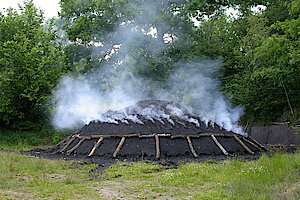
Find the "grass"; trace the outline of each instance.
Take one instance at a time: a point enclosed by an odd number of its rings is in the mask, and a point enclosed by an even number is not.
[[[103,172],[98,174],[94,174],[89,172],[97,166],[90,163],[84,164],[78,162],[68,162],[60,160],[48,160],[35,158],[25,155],[21,155],[14,153],[0,152],[0,199],[117,199],[121,198],[126,199],[273,199],[300,199],[300,181],[299,177],[300,165],[300,151],[293,154],[279,153],[275,153],[270,157],[263,155],[260,159],[251,161],[230,160],[218,162],[209,161],[200,163],[194,163],[182,164],[176,169],[167,169],[163,166],[145,162],[138,162],[134,163],[120,162],[107,169]]]
[[[218,162],[191,163],[179,166],[179,168],[164,171],[160,170],[162,166],[156,165],[143,164],[139,163],[128,166],[121,163],[107,170],[104,174],[109,179],[116,177],[121,181],[129,182],[124,191],[136,195],[136,191],[140,191],[141,197],[146,197],[151,200],[152,196],[157,197],[163,195],[180,199],[277,199],[283,199],[288,196],[288,199],[300,199],[300,184],[299,180],[300,156],[299,152],[295,154],[281,154],[277,153],[270,157],[264,155],[259,160],[247,162],[234,160]]]
[[[89,171],[96,166],[91,164],[82,165],[77,162],[70,162],[33,158],[27,155],[21,155],[13,153],[0,152],[0,199],[76,199],[93,199],[99,197],[100,199],[100,194],[96,191],[90,188],[95,181],[95,179],[91,178]]]
[[[41,130],[30,131],[18,130],[11,130],[0,128],[0,148],[8,150],[26,150],[34,148],[37,148],[37,146],[47,146],[52,145],[61,141],[61,139],[73,132],[71,131],[67,131],[64,133],[59,133],[49,127],[42,127]]]

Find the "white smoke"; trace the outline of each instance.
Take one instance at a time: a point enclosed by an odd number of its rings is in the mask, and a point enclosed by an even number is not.
[[[238,125],[238,120],[243,113],[243,109],[239,107],[232,107],[229,101],[226,97],[220,90],[220,85],[217,79],[222,61],[221,59],[213,60],[202,58],[191,62],[181,61],[173,66],[173,71],[169,73],[168,79],[165,84],[164,88],[158,86],[150,79],[138,75],[137,70],[145,70],[140,62],[146,61],[142,53],[137,60],[136,55],[132,55],[132,44],[138,44],[145,41],[140,41],[140,36],[147,37],[151,41],[147,47],[152,55],[156,55],[163,51],[167,47],[164,41],[160,42],[150,34],[145,34],[144,30],[130,22],[129,24],[121,23],[120,27],[113,35],[117,35],[118,40],[110,47],[95,46],[93,56],[101,62],[101,59],[114,60],[92,73],[90,73],[76,77],[69,75],[64,76],[61,80],[55,91],[52,99],[55,104],[55,110],[53,114],[53,124],[57,129],[72,128],[78,128],[93,121],[116,123],[120,121],[124,123],[131,121],[142,124],[143,122],[137,117],[140,115],[153,122],[157,121],[162,124],[165,120],[174,125],[174,121],[171,116],[177,116],[182,120],[200,126],[199,121],[177,107],[169,105],[166,110],[150,105],[147,107],[132,107],[129,109],[123,109],[132,105],[141,100],[152,99],[157,99],[173,101],[183,105],[188,109],[189,113],[200,118],[207,125],[212,125],[215,123],[226,130],[245,135],[242,130]],[[104,48],[110,49],[103,59],[97,57]]]
[[[167,105],[166,110],[150,105],[146,107],[132,106],[129,110],[124,108],[132,105],[141,100],[152,98],[178,102],[183,105],[188,109],[190,114],[197,116],[206,124],[216,124],[228,131],[232,131],[236,133],[243,134],[242,128],[238,126],[238,120],[244,110],[240,107],[236,107],[232,108],[227,98],[220,92],[218,81],[212,78],[215,74],[207,72],[207,70],[217,72],[220,65],[220,60],[214,61],[205,59],[206,66],[197,68],[194,68],[196,60],[192,63],[180,64],[174,72],[170,75],[166,89],[160,88],[154,88],[155,94],[151,96],[145,92],[149,84],[149,80],[131,76],[126,76],[130,73],[126,70],[112,78],[120,80],[116,82],[108,79],[108,82],[115,82],[110,85],[110,92],[103,91],[103,85],[98,86],[94,84],[95,78],[100,74],[105,74],[108,69],[104,68],[90,75],[86,79],[74,78],[67,76],[63,77],[60,84],[57,89],[54,96],[56,102],[56,109],[53,118],[53,124],[57,129],[79,127],[92,121],[115,123],[119,121],[129,124],[129,120],[137,123],[144,124],[137,116],[140,115],[154,123],[157,121],[164,124],[163,118],[173,125],[175,123],[170,116],[176,116],[185,121],[200,126],[199,120],[191,117],[181,109],[175,106]],[[122,65],[123,69],[127,69],[126,61]],[[198,63],[203,64],[203,61],[199,60]],[[118,112],[109,112],[110,110]]]
[[[169,91],[163,91],[164,95],[168,94],[167,99],[175,100],[186,106],[192,114],[200,117],[205,124],[216,124],[228,131],[232,131],[244,135],[242,128],[238,125],[238,121],[243,112],[243,107],[232,107],[230,102],[220,90],[221,86],[217,78],[219,74],[219,69],[222,63],[222,59],[216,60],[203,59],[191,62],[180,63],[176,71],[169,77]],[[182,98],[178,98],[179,95]]]

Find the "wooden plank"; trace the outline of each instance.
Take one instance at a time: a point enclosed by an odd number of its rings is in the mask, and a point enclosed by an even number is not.
[[[67,150],[67,155],[71,154],[71,153],[77,149],[86,139],[84,138],[82,138],[73,148],[68,151]]]
[[[246,137],[242,137],[243,140],[256,148],[260,151],[263,151],[259,146],[245,138]]]
[[[188,135],[187,140],[191,151],[195,158],[196,157],[197,159],[198,156],[194,149],[192,142],[190,137]]]
[[[219,142],[214,135],[211,135],[211,137],[215,143],[220,149],[222,151],[224,155],[228,156],[229,155],[227,151],[225,149]]]
[[[158,135],[153,136],[155,137],[156,147],[156,159],[160,158],[160,152],[159,139]]]
[[[59,150],[59,152],[61,152],[65,151],[70,144],[76,139],[75,135],[74,134],[64,147]]]
[[[126,138],[124,137],[122,137],[120,142],[118,146],[113,155],[113,157],[116,157],[118,152],[120,151],[124,143]]]
[[[239,139],[237,135],[234,135],[235,140],[247,151],[251,154],[253,155],[255,153],[245,145],[240,139],[240,137]]]
[[[101,137],[99,139],[95,144],[93,148],[89,154],[88,156],[92,156],[100,145],[104,139],[105,138]]]

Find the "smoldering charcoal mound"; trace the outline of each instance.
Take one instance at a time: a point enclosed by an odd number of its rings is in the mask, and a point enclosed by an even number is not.
[[[127,158],[160,159],[185,158],[198,159],[202,156],[213,155],[222,155],[226,156],[235,155],[255,155],[262,151],[264,147],[256,141],[251,138],[226,131],[215,124],[206,124],[198,118],[191,115],[186,108],[174,102],[157,100],[147,100],[138,102],[134,105],[118,111],[108,111],[101,117],[107,122],[93,121],[83,127],[77,132],[70,136],[54,147],[51,151],[52,155],[56,154],[66,157],[94,158]]]

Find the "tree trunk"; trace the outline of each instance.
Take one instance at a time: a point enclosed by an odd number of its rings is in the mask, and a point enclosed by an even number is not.
[[[286,97],[289,107],[291,111],[292,116],[294,116],[294,112],[290,102],[288,94],[283,81],[281,78],[281,83],[283,87]]]

